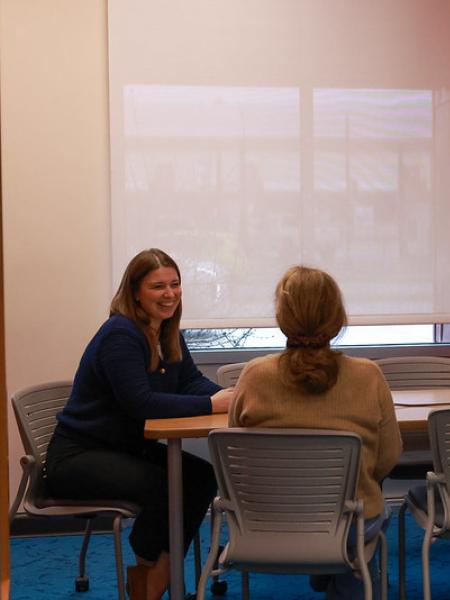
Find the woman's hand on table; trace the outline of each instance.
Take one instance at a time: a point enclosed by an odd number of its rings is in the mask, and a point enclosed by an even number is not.
[[[230,404],[233,398],[234,392],[234,387],[230,387],[221,390],[215,393],[211,398],[212,409],[212,413],[227,413]]]

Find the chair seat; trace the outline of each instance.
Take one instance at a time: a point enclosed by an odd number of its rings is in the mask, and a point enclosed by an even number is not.
[[[110,512],[123,512],[124,516],[129,517],[135,516],[140,510],[139,506],[129,501],[121,500],[111,500],[105,499],[91,500],[76,500],[47,497],[37,499],[35,503],[36,507],[40,509],[60,507],[71,509],[75,513],[92,514]]]
[[[121,512],[124,517],[128,518],[135,517],[140,510],[139,506],[125,500],[120,501],[114,500],[67,500],[63,498],[40,498],[35,503],[35,507],[39,509],[53,508],[60,507],[68,510],[63,510],[62,513],[70,513],[78,515],[95,515],[99,513],[114,513]],[[33,512],[32,508],[26,512]],[[33,511],[37,514],[41,511]]]
[[[140,511],[140,507],[135,503],[131,501],[122,499],[75,499],[57,498],[52,496],[48,487],[46,477],[41,473],[35,483],[35,493],[31,501],[27,496],[23,505],[26,511],[37,516],[40,514],[45,515],[46,511],[54,515],[56,510],[62,516],[80,516],[84,515],[92,517],[101,513],[119,513],[125,518],[135,517]],[[27,457],[22,457],[22,465],[26,466],[29,461]]]

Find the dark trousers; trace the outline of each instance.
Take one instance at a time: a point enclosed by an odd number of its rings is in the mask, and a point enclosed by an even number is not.
[[[53,439],[49,447],[47,458],[47,480],[50,492],[54,497],[77,499],[112,499],[127,500],[139,505],[141,510],[135,521],[129,538],[132,549],[136,555],[149,561],[155,561],[163,550],[169,552],[167,457],[167,446],[161,443],[149,442],[141,456],[97,448],[73,452],[73,442],[58,437]],[[216,483],[211,463],[183,451],[182,456],[183,479],[184,541],[184,551],[186,552],[205,515],[211,501],[216,493]]]

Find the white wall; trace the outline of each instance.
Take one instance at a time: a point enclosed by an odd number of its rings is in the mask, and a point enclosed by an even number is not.
[[[85,343],[106,316],[110,299],[110,238],[108,122],[107,1],[102,0],[3,0],[0,5],[1,118],[5,278],[7,390],[9,395],[19,388],[53,379],[72,378]],[[9,417],[10,467],[10,498],[14,499],[20,475],[19,460],[22,449],[12,413]]]

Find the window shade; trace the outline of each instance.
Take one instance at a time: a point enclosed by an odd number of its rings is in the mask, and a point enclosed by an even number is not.
[[[115,289],[129,259],[143,248],[160,247],[178,260],[183,276],[183,327],[273,326],[273,294],[276,283],[286,268],[299,263],[324,269],[335,277],[343,291],[351,324],[448,322],[450,318],[450,3],[445,0],[403,0],[374,2],[370,0],[138,0],[109,0],[109,29],[113,280]]]

